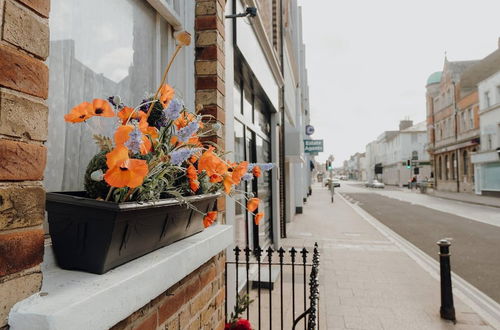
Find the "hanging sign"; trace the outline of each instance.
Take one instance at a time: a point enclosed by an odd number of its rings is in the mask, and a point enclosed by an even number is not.
[[[304,151],[307,153],[312,153],[323,152],[323,140],[304,140]]]
[[[307,133],[305,134],[309,136],[313,134],[314,134],[315,130],[313,126],[311,125],[306,125],[305,132]]]

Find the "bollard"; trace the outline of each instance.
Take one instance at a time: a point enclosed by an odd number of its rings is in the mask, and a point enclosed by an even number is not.
[[[440,266],[441,288],[441,305],[440,312],[441,318],[455,322],[456,321],[452,289],[451,273],[450,260],[450,241],[446,239],[442,239],[437,242],[440,248],[439,257],[440,255]]]

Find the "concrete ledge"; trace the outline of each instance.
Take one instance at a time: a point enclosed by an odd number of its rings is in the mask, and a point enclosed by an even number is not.
[[[42,267],[43,275],[42,291],[16,304],[12,309],[9,316],[9,323],[12,330],[81,329],[108,329],[149,302],[233,243],[233,229],[227,225],[215,225],[197,234],[151,253],[112,270],[103,275],[63,270],[56,266],[51,247],[46,247],[45,260]]]

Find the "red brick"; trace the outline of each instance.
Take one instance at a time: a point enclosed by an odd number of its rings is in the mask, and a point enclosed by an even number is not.
[[[155,311],[153,314],[146,319],[141,322],[138,326],[133,328],[135,330],[155,330],[157,329],[158,321],[157,313]]]
[[[208,45],[210,46],[200,47],[196,47],[196,60],[216,60],[218,55],[217,45]]]
[[[213,75],[211,76],[197,76],[196,79],[196,89],[199,90],[209,89],[213,89],[217,88],[217,76]]]
[[[17,0],[20,2],[24,4],[32,9],[41,15],[48,18],[49,17],[50,7],[50,0]]]
[[[210,16],[200,16],[196,18],[195,27],[197,31],[204,30],[212,30],[217,28],[217,17],[214,15]]]
[[[224,110],[220,107],[215,105],[208,105],[210,106],[205,106],[201,111],[202,116],[203,115],[208,115],[213,116],[215,120],[219,121],[222,124],[226,123],[225,122],[225,114]]]
[[[7,181],[34,180],[41,180],[43,177],[46,161],[46,146],[30,144],[22,142],[0,139],[0,180]]]
[[[21,271],[35,266],[39,264],[43,261],[44,241],[44,231],[41,229],[34,229],[2,234],[0,234],[0,276],[3,276]]]
[[[0,85],[32,95],[47,99],[48,95],[48,68],[43,62],[4,45],[0,45]]]
[[[215,75],[210,75],[206,76],[197,76],[196,79],[196,90],[201,90],[216,89],[223,94],[225,93],[225,85],[222,79],[221,79]]]

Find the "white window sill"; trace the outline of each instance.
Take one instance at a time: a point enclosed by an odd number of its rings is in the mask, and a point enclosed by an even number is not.
[[[233,243],[233,232],[230,225],[215,225],[197,234],[146,255],[114,269],[103,275],[97,275],[83,272],[62,270],[56,266],[50,246],[46,248],[44,262],[42,266],[43,274],[42,294],[38,293],[16,304],[12,309],[9,316],[9,323],[12,330],[80,329],[108,329],[140,308],[195,270],[217,254]]]

